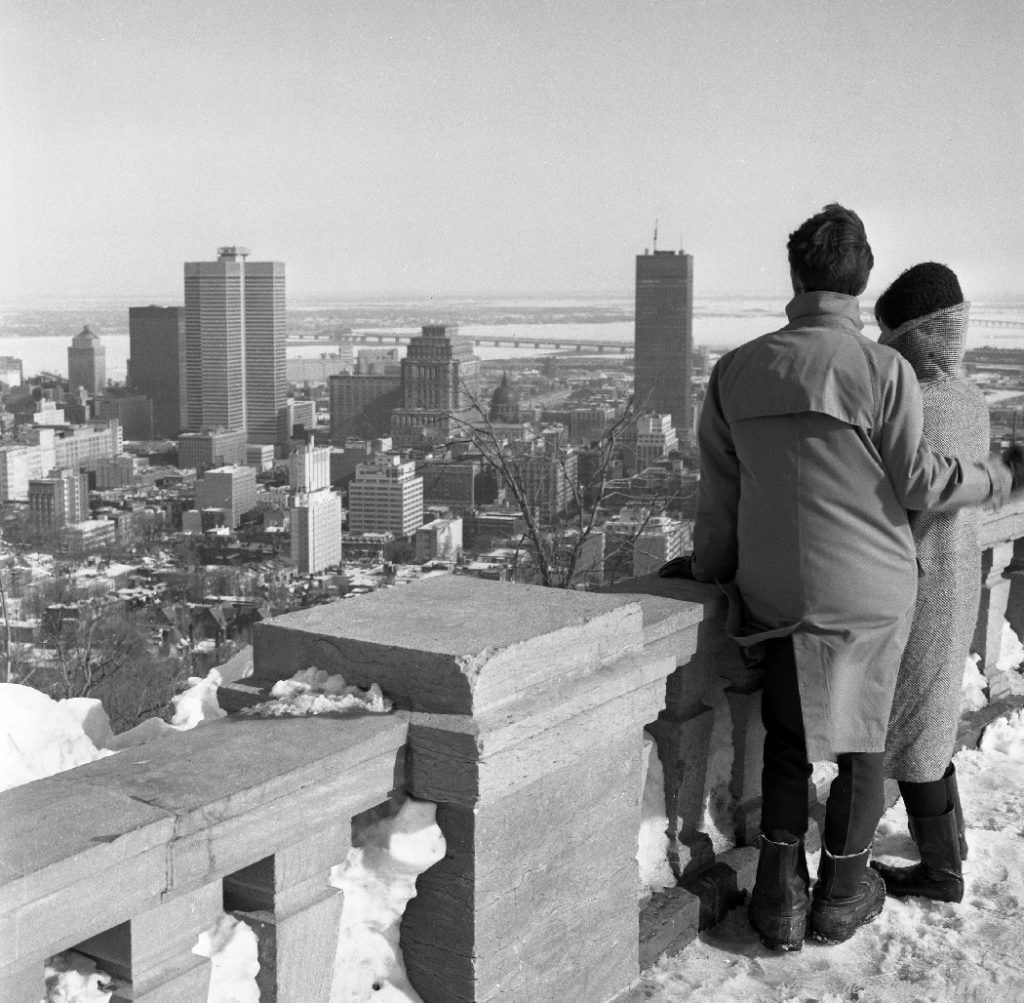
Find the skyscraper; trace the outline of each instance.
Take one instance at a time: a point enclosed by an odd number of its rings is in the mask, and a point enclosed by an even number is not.
[[[274,443],[278,410],[284,401],[286,389],[285,272],[281,262],[247,262],[248,248],[234,246],[219,247],[217,262],[186,262],[185,268],[185,426],[191,431],[218,427],[230,430],[245,430],[250,443]]]
[[[481,417],[479,399],[481,364],[469,339],[459,334],[456,325],[424,325],[419,336],[411,340],[406,357],[401,361],[401,381],[403,406],[392,412],[391,431],[396,447],[405,448],[422,440],[445,441],[455,429]]]
[[[90,396],[96,396],[103,392],[106,385],[105,362],[105,349],[98,336],[86,325],[81,332],[74,336],[68,351],[69,392],[73,395],[77,387],[83,387]]]
[[[693,429],[692,372],[693,257],[681,251],[660,251],[656,249],[636,257],[634,385],[636,407],[642,413],[669,414],[682,442],[691,443]]]
[[[151,400],[153,405],[153,434],[159,437],[175,437],[184,426],[185,352],[185,333],[184,310],[181,306],[150,306],[129,307],[129,325],[130,355],[128,363],[128,383],[133,390]]]

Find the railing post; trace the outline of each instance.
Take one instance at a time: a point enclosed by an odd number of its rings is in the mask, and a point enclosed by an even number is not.
[[[1013,559],[1014,544],[1011,540],[995,544],[982,552],[982,585],[978,617],[972,649],[981,656],[981,666],[989,686],[990,699],[996,699],[1008,693],[1008,682],[996,668],[1001,653],[1003,622],[1007,612],[1011,581],[1003,575]]]
[[[222,887],[219,879],[195,889],[156,908],[135,916],[130,920],[132,1000],[136,1003],[172,1003],[176,1001],[205,999],[210,981],[210,962],[192,952],[200,934],[211,926],[222,913]]]
[[[39,1003],[44,991],[44,968],[43,961],[37,963],[23,964],[17,969],[0,976],[0,998],[7,1003]]]
[[[445,858],[422,875],[403,919],[401,943],[410,980],[426,1003],[541,1001],[604,1003],[628,987],[638,976],[639,882],[636,861],[644,727],[663,708],[665,679],[676,665],[670,649],[648,644],[644,611],[636,598],[501,584],[450,576],[280,617],[257,627],[255,674],[264,679],[278,665],[314,664],[364,688],[374,681],[410,715],[406,784],[410,795],[437,803],[437,821],[448,844]],[[665,603],[664,633],[686,616],[686,604]]]

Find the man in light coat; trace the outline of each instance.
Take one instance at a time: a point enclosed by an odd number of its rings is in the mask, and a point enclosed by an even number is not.
[[[808,781],[813,760],[836,760],[839,769],[828,796],[821,862],[810,909],[811,936],[836,944],[881,912],[886,890],[875,872],[866,867],[875,828],[884,807],[882,761],[895,680],[915,604],[918,565],[906,510],[979,504],[1004,498],[1013,486],[1010,470],[996,459],[972,464],[934,454],[922,442],[922,405],[915,372],[897,353],[862,336],[859,300],[874,260],[858,214],[833,203],[799,227],[789,238],[788,250],[794,297],[787,307],[788,325],[723,355],[711,376],[698,430],[701,476],[691,573],[699,581],[723,583],[731,591],[733,632],[739,643],[762,654],[764,745],[762,830],[758,869],[749,916],[767,947],[798,951],[806,933],[809,879],[803,843],[808,824]]]

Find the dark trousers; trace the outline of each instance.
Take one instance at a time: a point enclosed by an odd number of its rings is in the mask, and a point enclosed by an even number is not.
[[[769,640],[765,645],[762,720],[766,729],[762,776],[762,832],[770,839],[786,843],[804,836],[809,825],[808,782],[813,768],[807,760],[805,738],[792,637]],[[837,755],[838,774],[831,786],[826,805],[824,843],[833,856],[858,853],[869,847],[884,806],[883,753],[845,752]]]

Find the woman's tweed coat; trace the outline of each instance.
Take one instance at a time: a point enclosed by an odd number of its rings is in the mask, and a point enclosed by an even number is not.
[[[911,523],[921,571],[913,623],[898,675],[889,727],[885,762],[888,777],[917,783],[941,779],[952,757],[960,714],[960,699],[964,668],[977,617],[981,584],[981,555],[978,544],[979,510],[971,508],[948,512],[912,512]],[[882,339],[912,363],[922,390],[925,441],[937,452],[967,460],[983,458],[988,453],[990,432],[987,405],[979,389],[959,375],[967,326],[967,303],[905,323]]]

